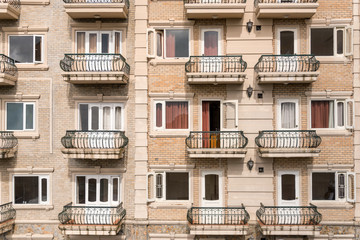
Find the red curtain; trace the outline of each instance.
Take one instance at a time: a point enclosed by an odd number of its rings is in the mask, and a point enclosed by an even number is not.
[[[207,31],[209,32],[205,32],[204,37],[205,46],[204,47],[204,55],[207,56],[217,56],[218,54],[218,32],[214,31]]]
[[[166,34],[166,57],[175,57],[175,34],[171,33],[173,32],[167,31]]]
[[[209,109],[210,105],[210,102],[207,102],[203,101],[202,104],[202,131],[210,131],[210,113]],[[202,142],[203,148],[209,148],[210,146],[210,134],[208,133],[203,133],[202,136]]]
[[[166,128],[169,129],[187,129],[188,127],[188,103],[186,102],[167,102],[166,105]]]
[[[311,103],[311,127],[314,128],[328,128],[329,126],[329,101],[314,101],[312,102]]]
[[[162,127],[162,105],[161,103],[157,103],[156,106],[156,127]]]

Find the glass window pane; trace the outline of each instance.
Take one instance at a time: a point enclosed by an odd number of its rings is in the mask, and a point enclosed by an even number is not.
[[[9,130],[23,130],[23,120],[24,122],[23,113],[23,103],[7,103],[7,125],[6,129]]]
[[[343,174],[338,174],[338,198],[341,199],[345,198],[345,174],[341,173]]]
[[[343,54],[343,48],[344,42],[343,44],[344,31],[342,30],[338,30],[337,33],[337,54]]]
[[[109,183],[108,179],[101,179],[100,182],[100,201],[103,202],[108,202],[108,196],[109,190],[108,192]]]
[[[164,36],[160,33],[157,33],[156,35],[156,39],[157,49],[156,47],[157,52],[157,56],[161,57],[162,55],[163,48],[162,43],[163,45],[162,40],[162,36]]]
[[[187,173],[166,173],[166,199],[169,200],[189,200],[189,174]]]
[[[85,53],[85,32],[77,32],[77,53]]]
[[[88,104],[80,104],[80,126],[81,130],[85,130],[84,131],[88,130]]]
[[[40,36],[36,36],[35,39],[35,61],[40,61],[38,62],[42,61],[42,37]]]
[[[337,122],[338,126],[344,126],[344,103],[342,102],[338,102],[337,105]]]
[[[26,104],[26,129],[34,129],[34,105],[30,104]]]
[[[32,36],[10,36],[9,39],[9,53],[10,57],[14,59],[17,63],[30,63],[34,62],[33,56],[34,50],[34,37]]]
[[[117,178],[113,178],[113,184],[112,182],[113,192],[113,201],[119,201],[119,179]]]
[[[41,180],[41,200],[42,202],[46,202],[47,200],[47,179],[43,178]]]
[[[92,123],[91,126],[91,130],[99,130],[99,107],[91,107],[91,119]]]
[[[219,40],[218,32],[216,31],[206,31],[204,34],[204,55],[207,56],[217,56],[218,54],[218,44]]]
[[[295,175],[291,174],[283,174],[285,175],[281,175],[281,191],[282,200],[295,200],[296,198],[296,188],[295,179]]]
[[[334,126],[334,101],[312,101],[311,104],[311,127],[314,128],[333,128]]]
[[[189,55],[189,31],[187,30],[181,29],[183,30],[167,30],[166,33],[166,57],[188,57]]]
[[[219,175],[214,174],[210,174],[205,176],[205,200],[219,200]]]
[[[117,54],[121,53],[121,36],[120,32],[115,32],[115,53]]]
[[[101,34],[101,53],[109,53],[109,34]]]
[[[77,176],[77,197],[76,201],[77,199],[77,204],[85,204],[85,176]]]
[[[293,102],[283,102],[285,103],[281,103],[281,128],[290,129],[288,128],[292,129],[296,127],[296,104]]]
[[[96,33],[93,33],[89,34],[89,53],[97,53],[97,35]]]
[[[15,177],[14,180],[14,198],[15,196],[14,202],[17,204],[38,204],[39,202],[39,178],[36,176],[26,176],[24,177]]]
[[[294,54],[294,32],[292,31],[281,31],[280,34],[280,54]]]
[[[333,28],[317,28],[315,29],[311,29],[311,54],[313,54],[317,56],[333,56],[334,54],[334,43]]]
[[[120,107],[115,107],[115,129],[119,130],[120,129],[122,128],[122,123],[121,125],[122,118],[121,113],[122,115],[122,108]]]
[[[169,129],[187,129],[188,127],[188,102],[166,102],[166,128]]]
[[[335,173],[313,173],[312,176],[312,200],[335,200]]]
[[[163,191],[163,175],[161,174],[156,174],[156,198],[162,198],[163,194],[162,195]]]
[[[157,103],[156,106],[156,127],[162,127],[162,105],[161,103]]]
[[[103,107],[103,130],[110,130],[111,128],[111,108],[109,107]]]
[[[96,194],[97,196],[96,190],[96,186],[97,180],[95,179],[89,179],[88,182],[88,201],[91,202],[95,202],[96,200]]]

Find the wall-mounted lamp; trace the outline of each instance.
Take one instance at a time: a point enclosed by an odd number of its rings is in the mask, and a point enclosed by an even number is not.
[[[249,20],[246,25],[247,27],[247,31],[250,33],[252,29],[253,25],[253,23],[249,18]]]
[[[247,166],[250,171],[251,171],[254,165],[254,161],[250,158],[251,159],[247,162]]]
[[[247,95],[249,98],[251,97],[254,89],[249,85],[250,86],[246,89]]]

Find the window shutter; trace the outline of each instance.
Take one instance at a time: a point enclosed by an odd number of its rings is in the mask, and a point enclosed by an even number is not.
[[[43,61],[43,36],[34,35],[34,63],[42,63]]]
[[[155,178],[156,178],[155,180],[156,198],[159,199],[163,199],[164,197],[164,187],[165,177],[164,173],[156,173]]]
[[[346,188],[345,190],[346,175],[343,173],[338,173],[337,176],[338,180],[337,184],[338,188],[338,199],[343,199],[345,198],[345,194]]]
[[[352,27],[346,27],[345,30],[345,49],[344,54],[345,56],[349,56],[353,54],[353,31]]]
[[[346,111],[345,109],[346,117],[346,128],[349,129],[353,129],[354,125],[354,119],[355,115],[354,110],[354,101],[353,99],[350,99],[346,100]]]
[[[148,202],[152,202],[155,201],[155,174],[153,173],[148,173],[147,176],[147,200]]]
[[[150,58],[155,58],[156,50],[156,33],[154,29],[148,29],[147,32],[147,57]]]
[[[347,201],[350,202],[355,202],[356,196],[356,176],[354,172],[347,172],[347,182],[346,191]]]

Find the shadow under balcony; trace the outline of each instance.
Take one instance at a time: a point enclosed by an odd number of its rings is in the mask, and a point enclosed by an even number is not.
[[[126,63],[126,59],[120,54],[65,54],[64,58],[60,62],[60,67],[65,73],[62,74],[64,81],[66,81],[75,84],[125,84],[128,82],[130,71],[130,66]]]
[[[187,147],[187,151],[190,158],[244,158],[247,151],[245,148],[249,140],[244,136],[243,131],[191,131],[189,136],[185,140]]]
[[[112,235],[117,235],[121,229],[121,226],[126,215],[126,211],[123,207],[121,202],[117,207],[95,206],[75,206],[71,203],[64,206],[62,212],[58,216],[60,223],[59,228],[64,235],[95,235],[99,236]]]
[[[286,84],[291,83],[310,83],[316,81],[320,73],[318,70],[320,66],[320,62],[316,59],[314,55],[262,55],[255,66],[254,69],[257,74],[258,83],[263,84],[270,83],[268,84],[278,83],[282,83]]]
[[[319,5],[316,0],[254,0],[255,9],[255,13],[257,18],[281,19],[302,19],[311,18],[315,14],[317,9]]]
[[[3,19],[16,20],[19,18],[20,14],[20,0],[0,0],[0,19]]]
[[[246,5],[246,0],[184,0],[184,5],[187,17],[187,18],[192,19],[211,19],[232,18],[242,18],[244,14]]]
[[[255,138],[255,142],[258,147],[258,152],[260,157],[271,158],[286,158],[311,157],[315,157],[319,156],[320,151],[319,146],[321,142],[321,137],[317,135],[315,130],[294,130],[290,131],[286,130],[268,130],[264,131],[260,131],[258,136]]]
[[[71,18],[76,19],[90,18],[101,19],[105,18],[124,19],[128,19],[129,0],[64,0],[65,11]]]
[[[188,84],[242,84],[246,76],[245,71],[247,67],[247,63],[243,61],[242,56],[191,56],[189,61],[185,64],[185,68]]]
[[[317,207],[311,204],[308,206],[264,206],[262,203],[260,209],[258,209],[256,213],[261,232],[265,235],[299,235],[297,236],[306,235],[316,235],[320,233],[320,227],[319,225],[322,219],[322,215],[317,211]]]
[[[192,235],[246,235],[249,229],[248,224],[250,217],[244,206],[240,207],[193,207],[188,210],[187,215],[188,223],[189,221],[190,233]]]
[[[17,68],[15,64],[15,60],[3,54],[0,54],[0,85],[9,86],[14,86],[18,78],[18,72]]]
[[[18,143],[18,139],[14,136],[13,132],[7,131],[0,131],[0,159],[4,159],[11,158],[15,157],[16,151],[17,153]]]
[[[72,159],[114,159],[122,159],[128,140],[123,131],[87,131],[68,130],[65,135],[61,140],[62,145],[65,146],[61,150],[65,158]]]
[[[0,205],[0,236],[10,231],[12,231],[15,224],[16,211],[13,207],[11,202],[8,203]]]

